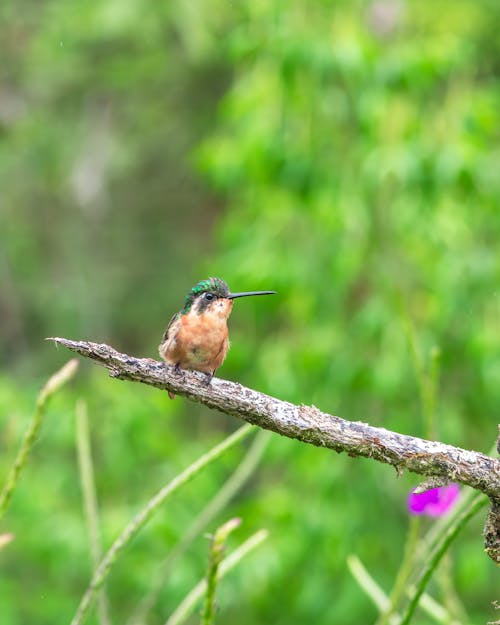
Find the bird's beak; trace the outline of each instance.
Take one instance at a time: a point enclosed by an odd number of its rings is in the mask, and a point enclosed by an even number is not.
[[[264,295],[276,294],[276,291],[253,291],[249,292],[231,293],[225,297],[228,299],[232,299],[249,296]]]

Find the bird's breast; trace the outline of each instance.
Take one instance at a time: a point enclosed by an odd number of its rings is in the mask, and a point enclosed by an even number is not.
[[[219,346],[221,341],[227,337],[228,331],[226,320],[217,315],[206,313],[202,315],[188,314],[183,316],[178,339],[183,340],[187,343],[194,343],[198,344],[208,351],[211,351]]]
[[[207,312],[200,315],[196,313],[189,313],[182,316],[175,336],[173,336],[168,355],[168,359],[172,362],[178,362],[182,368],[193,369],[210,372],[218,368],[222,363],[226,355],[229,345],[226,319],[220,315]]]

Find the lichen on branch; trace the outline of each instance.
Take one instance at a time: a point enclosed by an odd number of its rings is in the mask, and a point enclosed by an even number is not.
[[[500,460],[482,453],[399,433],[358,421],[354,422],[322,412],[314,406],[296,405],[259,392],[231,381],[215,378],[207,385],[206,376],[194,371],[176,371],[162,362],[146,358],[136,358],[119,352],[107,345],[84,341],[75,341],[63,338],[50,338],[56,343],[93,360],[108,369],[111,376],[123,380],[140,382],[169,391],[277,433],[306,443],[347,453],[351,456],[368,458],[391,465],[400,473],[405,470],[430,478],[437,478],[442,482],[458,482],[483,492],[492,500],[494,511],[498,509],[500,498]],[[494,513],[493,524],[499,524],[498,514]]]

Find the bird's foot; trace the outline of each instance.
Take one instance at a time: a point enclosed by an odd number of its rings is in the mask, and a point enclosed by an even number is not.
[[[173,368],[173,371],[174,375],[179,376],[184,376],[184,371],[180,368],[180,363],[176,363]],[[173,400],[175,398],[175,394],[171,391],[167,390],[169,397],[169,398]],[[170,371],[170,366],[166,362],[165,365],[167,372]]]
[[[208,386],[209,386],[214,376],[215,372],[215,369],[214,371],[206,373],[205,374],[206,377],[205,381],[205,385]]]
[[[177,362],[174,367],[174,373],[179,376],[183,374],[181,367],[179,362]]]

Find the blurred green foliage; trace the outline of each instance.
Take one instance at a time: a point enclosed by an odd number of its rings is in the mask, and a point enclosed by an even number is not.
[[[291,1],[141,3],[132,1],[14,3],[8,0],[0,8],[2,23],[0,85],[0,342],[1,474],[10,466],[42,379],[67,356],[41,340],[50,334],[105,341],[136,354],[154,356],[164,326],[192,283],[208,275],[221,275],[235,290],[277,288],[280,296],[236,303],[231,323],[233,348],[220,374],[286,399],[414,435],[426,435],[420,389],[434,350],[439,349],[436,436],[450,443],[487,452],[494,440],[500,396],[500,175],[498,112],[500,108],[500,4],[494,0],[420,1],[389,0],[318,2]],[[81,505],[74,439],[75,399],[87,398],[105,545],[109,545],[130,518],[159,487],[237,425],[232,420],[157,391],[107,379],[102,371],[84,367],[78,383],[54,401],[39,441],[0,530],[15,532],[15,540],[1,552],[0,602],[2,621],[9,625],[68,623],[90,576],[90,559]],[[390,468],[274,437],[256,476],[212,528],[234,515],[243,517],[240,540],[262,527],[270,529],[270,539],[220,585],[220,623],[372,623],[376,612],[346,570],[345,556],[355,552],[385,589],[390,589],[401,558],[407,524],[405,496],[418,477],[397,478]],[[115,622],[122,622],[149,588],[152,575],[198,511],[216,492],[241,457],[235,450],[175,497],[133,544],[110,577],[108,588]],[[453,551],[453,580],[472,624],[494,619],[490,602],[498,597],[498,571],[482,552],[481,517],[459,539]],[[161,623],[205,571],[208,542],[200,536],[169,578],[150,622]],[[412,335],[425,372],[419,376],[411,346]],[[414,623],[427,625],[427,618],[418,612]]]

